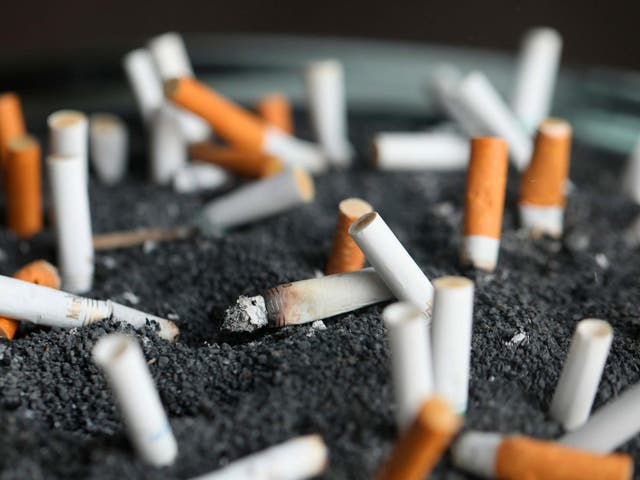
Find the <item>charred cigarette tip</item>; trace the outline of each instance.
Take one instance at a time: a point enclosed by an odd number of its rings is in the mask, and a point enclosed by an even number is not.
[[[165,97],[170,98],[172,97],[178,88],[181,80],[180,78],[173,78],[164,82],[163,87],[163,89]]]
[[[225,318],[222,327],[225,330],[232,332],[251,332],[264,327],[268,325],[268,320],[266,306],[264,298],[260,296],[249,297],[245,296],[240,296],[237,300],[235,305],[228,308],[225,313]]]
[[[363,230],[368,226],[375,220],[378,215],[378,212],[373,211],[362,216],[357,220],[353,223],[348,232],[351,234],[357,233]]]

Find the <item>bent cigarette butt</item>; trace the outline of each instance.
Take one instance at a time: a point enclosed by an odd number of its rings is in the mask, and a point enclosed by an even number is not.
[[[19,238],[30,238],[42,229],[43,221],[41,173],[41,151],[37,140],[33,137],[27,135],[15,137],[9,142],[7,159],[4,165],[6,198],[7,206],[7,227],[15,233]]]
[[[189,154],[192,159],[206,162],[214,164],[224,168],[235,174],[245,177],[254,178],[268,177],[280,172],[284,169],[284,164],[279,158],[270,155],[225,147],[221,147],[212,142],[198,142],[189,146]]]
[[[89,167],[88,160],[88,121],[87,117],[84,113],[73,110],[60,110],[53,113],[47,118],[47,122],[49,130],[49,152],[51,156],[70,157],[77,157],[82,165],[82,170],[84,177],[84,184],[88,183],[88,171]]]
[[[291,104],[287,96],[282,93],[273,93],[261,97],[256,107],[258,114],[268,123],[276,127],[289,134],[293,134],[294,128],[292,109]]]
[[[16,93],[11,92],[0,94],[0,167],[3,168],[7,159],[8,153],[9,143],[13,138],[25,135],[26,131],[21,104],[19,97]]]
[[[327,318],[391,299],[393,295],[371,267],[359,271],[332,275],[284,284],[270,289],[260,295],[252,297],[240,296],[235,305],[227,309],[222,328],[232,332],[250,332],[260,328],[271,327],[281,327],[306,323]]]
[[[455,443],[453,449],[453,462],[456,467],[483,478],[492,478],[508,480],[518,480],[527,478],[551,480],[631,480],[633,473],[633,460],[629,455],[621,454],[601,455],[574,449],[553,442],[534,439],[519,435],[505,436],[495,433],[488,433],[471,431],[463,434]]]
[[[281,480],[302,480],[318,476],[325,471],[328,463],[328,449],[320,435],[306,435],[289,440],[281,444],[253,454],[236,461],[217,471],[194,478],[191,480],[253,480],[258,479]]]
[[[363,268],[365,263],[365,256],[349,234],[349,228],[355,221],[363,215],[374,210],[371,205],[365,201],[358,198],[349,198],[340,202],[338,210],[338,217],[334,232],[333,240],[328,262],[325,273],[328,275],[359,270]]]
[[[230,174],[222,168],[215,165],[195,161],[189,163],[175,173],[173,180],[173,187],[176,192],[183,193],[193,193],[203,191],[214,191],[227,185],[231,180]]]
[[[49,263],[43,260],[39,260],[29,263],[23,267],[14,274],[14,278],[27,282],[33,283],[47,287],[56,289],[60,288],[61,281],[57,269]],[[10,318],[0,317],[0,338],[13,339],[19,324],[19,322]]]
[[[91,161],[95,172],[99,180],[108,185],[115,185],[125,176],[128,162],[128,131],[124,122],[116,115],[104,113],[90,115],[90,139]]]
[[[168,228],[155,228],[141,229],[129,231],[120,231],[101,234],[97,234],[93,236],[93,246],[96,251],[101,251],[132,247],[140,245],[148,241],[162,242],[180,240],[189,238],[195,234],[195,229],[188,227],[172,227]]]
[[[496,267],[498,256],[508,167],[507,148],[506,142],[498,138],[492,137],[477,137],[471,140],[471,156],[467,173],[464,210],[463,237],[461,252],[461,264],[470,265],[481,270],[493,271]]]
[[[131,336],[119,334],[110,334],[99,339],[92,351],[93,362],[102,369],[120,408],[130,439],[139,455],[145,462],[157,467],[173,464],[178,452],[177,443],[152,378],[145,358],[137,340]]]
[[[389,458],[376,475],[376,480],[420,480],[427,477],[442,456],[455,435],[462,426],[462,420],[450,407],[445,401],[433,396],[429,401],[424,402],[415,420],[409,428],[398,440]]]

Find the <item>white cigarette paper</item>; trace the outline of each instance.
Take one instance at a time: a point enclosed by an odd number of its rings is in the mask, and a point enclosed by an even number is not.
[[[70,157],[77,157],[82,165],[82,169],[83,181],[85,185],[88,183],[89,175],[88,152],[88,120],[86,115],[82,112],[71,110],[60,110],[49,115],[47,122],[49,130],[49,153],[52,155]]]
[[[158,184],[163,185],[170,183],[177,172],[186,165],[188,154],[186,141],[183,136],[177,120],[175,107],[164,103],[154,115],[152,121],[150,141],[150,170],[152,181]]]
[[[348,140],[347,125],[347,108],[343,65],[338,60],[326,60],[313,62],[307,66],[305,73],[306,87],[306,93],[311,121],[318,142],[331,162],[338,166],[344,167],[350,165],[353,154],[353,149]]]
[[[440,131],[424,132],[406,133],[398,132],[378,133],[373,140],[374,164],[378,169],[403,171],[408,170],[432,170],[436,171],[459,170],[466,168],[469,158],[469,141],[459,134],[454,132]]]
[[[561,238],[564,227],[564,216],[565,208],[560,206],[542,206],[520,203],[518,206],[520,217],[520,222],[525,229],[530,231],[532,235],[536,235],[541,232],[543,232],[555,238]]]
[[[148,50],[142,48],[130,52],[123,58],[123,66],[140,113],[145,125],[150,126],[153,117],[164,102],[164,97],[162,83],[155,69],[152,57]]]
[[[84,293],[92,288],[94,269],[94,256],[90,210],[85,166],[80,156],[66,156],[50,155],[47,160],[47,168],[50,187],[52,211],[55,222],[55,231],[58,255],[58,264],[62,279],[62,289],[76,293]]]
[[[395,410],[396,422],[400,430],[405,430],[413,421],[422,403],[432,394],[433,386],[431,355],[429,337],[429,325],[421,311],[412,304],[405,302],[399,302],[386,307],[383,313],[383,318],[388,331],[388,337],[391,353],[391,361],[393,385],[395,401]]]
[[[552,417],[563,425],[566,430],[574,430],[584,424],[588,419],[610,348],[613,336],[613,330],[610,324],[604,320],[592,319],[584,319],[577,325],[565,363],[551,404],[550,411]]]
[[[473,313],[474,286],[472,281],[463,277],[442,277],[435,280],[433,284],[435,290],[432,321],[432,341],[434,384],[434,394],[438,395],[447,400],[457,413],[465,413],[467,406]]]
[[[414,303],[428,318],[431,314],[431,305],[433,294],[433,287],[428,279],[388,226],[377,212],[372,212],[364,215],[350,226],[349,232],[356,243],[365,254],[367,259],[398,300]]]
[[[121,181],[126,172],[128,160],[128,131],[124,122],[117,116],[110,114],[93,114],[90,118],[90,135],[91,161],[95,172],[99,180],[108,185],[114,185]]]
[[[640,139],[639,139],[629,157],[627,161],[626,166],[622,180],[622,187],[625,194],[636,203],[640,205]]]
[[[156,322],[160,328],[158,335],[166,340],[174,341],[179,333],[176,325],[169,321],[116,303],[109,300],[97,300],[81,297],[59,290],[50,288],[0,275],[0,316],[41,325],[66,329],[85,326],[101,321],[110,319],[130,324],[135,328],[140,328],[146,325],[147,321]]]
[[[275,215],[305,203],[312,201],[314,194],[314,187],[312,178],[302,169],[289,169],[277,175],[253,182],[213,201],[204,207],[195,220],[196,225],[202,233],[209,235],[218,235],[229,229]]]
[[[284,132],[275,127],[266,127],[263,148],[264,152],[279,158],[286,164],[291,167],[297,167],[302,168],[312,173],[321,173],[327,170],[327,160],[321,149],[315,144],[299,139]]]
[[[469,431],[462,434],[454,444],[452,448],[452,458],[454,466],[461,470],[472,474],[477,477],[489,479],[496,478],[496,462],[498,449],[503,439],[503,435],[498,433],[486,432]]]
[[[260,479],[271,480],[302,480],[317,476],[323,473],[328,463],[328,449],[320,435],[308,435],[293,439],[236,461],[217,471],[197,477],[191,480],[256,480]]]
[[[156,467],[173,464],[178,452],[177,443],[168,420],[142,351],[137,341],[132,337],[120,334],[111,334],[101,338],[94,347],[92,353],[94,363],[103,370],[108,383],[115,396],[128,431],[129,437],[140,457],[147,463]]]
[[[193,193],[203,191],[214,191],[226,185],[231,181],[231,177],[226,170],[218,166],[201,162],[192,162],[187,164],[175,173],[173,180],[173,186],[175,191],[181,193]]]
[[[550,115],[562,48],[562,36],[552,28],[537,28],[528,31],[523,40],[519,56],[511,105],[513,112],[529,133],[533,133],[540,123]]]

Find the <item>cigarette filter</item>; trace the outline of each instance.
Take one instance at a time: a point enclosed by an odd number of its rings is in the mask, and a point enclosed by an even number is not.
[[[93,323],[111,319],[117,321],[127,323],[136,328],[144,327],[148,321],[157,323],[159,327],[158,335],[169,341],[174,341],[179,333],[177,326],[172,322],[119,304],[111,301],[95,300],[78,296],[62,291],[38,285],[4,276],[0,276],[0,315],[17,320],[47,326],[67,329],[89,325]]]
[[[512,110],[528,131],[532,133],[536,128],[550,114],[562,47],[562,36],[552,28],[536,28],[527,32],[522,42],[515,79],[515,86],[511,100]]]
[[[4,168],[5,163],[8,155],[9,142],[14,138],[25,134],[26,130],[20,100],[17,94],[12,92],[0,93],[0,167]]]
[[[570,447],[600,453],[609,453],[616,449],[640,432],[640,384],[636,384],[625,391],[619,396],[595,412],[584,425],[560,438],[559,442]]]
[[[203,191],[211,191],[216,190],[226,185],[231,181],[231,177],[223,168],[213,165],[196,161],[187,164],[177,171],[173,179],[173,184],[174,190],[180,193],[193,193]]]
[[[640,138],[636,144],[627,161],[622,180],[622,187],[625,194],[634,201],[640,205]]]
[[[91,159],[94,170],[99,180],[108,185],[115,185],[125,176],[128,162],[128,131],[124,122],[117,116],[110,114],[93,114],[90,118],[90,141]]]
[[[58,253],[58,264],[61,272],[63,288],[74,293],[84,293],[92,288],[94,269],[94,254],[92,242],[92,231],[88,191],[86,181],[86,165],[79,154],[74,156],[50,155],[47,160],[47,168],[49,180],[53,213],[55,220],[55,231]]]
[[[134,96],[140,114],[145,124],[149,126],[154,115],[164,102],[164,98],[162,88],[162,83],[156,71],[151,54],[147,49],[141,48],[130,52],[123,58],[123,65],[129,84]]]
[[[507,145],[503,140],[493,137],[478,137],[471,140],[471,155],[467,173],[464,210],[463,237],[461,248],[461,263],[482,270],[491,271],[495,269],[498,259],[508,166]]]
[[[146,360],[138,343],[133,337],[121,334],[111,334],[101,337],[93,348],[92,355],[94,363],[103,370],[108,383],[116,399],[128,431],[128,435],[138,454],[145,462],[156,467],[173,464],[178,452],[177,443],[147,365]]]
[[[23,267],[14,274],[14,278],[27,282],[33,283],[51,288],[59,289],[61,281],[57,269],[49,263],[43,260],[40,260],[29,263]],[[0,338],[13,339],[18,328],[19,322],[10,318],[0,317]]]
[[[128,248],[143,244],[149,241],[157,242],[162,241],[171,241],[180,240],[192,237],[195,232],[193,228],[187,227],[171,227],[167,228],[158,228],[138,229],[130,231],[119,231],[94,235],[93,240],[94,249],[97,251],[111,250],[123,248]]]
[[[289,134],[294,134],[294,129],[293,114],[291,104],[287,96],[282,93],[273,93],[261,97],[256,108],[258,114],[269,124],[280,129]]]
[[[417,306],[425,315],[430,316],[433,287],[426,276],[377,212],[372,212],[364,215],[351,225],[349,232],[356,243],[365,254],[367,259],[398,300],[410,302]]]
[[[328,463],[328,449],[320,435],[308,435],[295,438],[281,444],[251,455],[236,461],[217,471],[197,477],[191,480],[254,480],[258,479],[281,480],[300,480],[318,476],[324,472]]]
[[[37,140],[33,137],[26,135],[15,137],[9,142],[7,159],[4,165],[6,202],[7,202],[7,227],[21,238],[30,238],[42,229],[43,222],[41,172],[41,151]]]
[[[307,67],[305,73],[307,99],[311,123],[314,129],[316,138],[330,161],[337,166],[349,166],[353,153],[353,149],[348,140],[347,123],[347,108],[343,65],[338,60],[325,60],[310,63]]]
[[[459,413],[464,413],[467,408],[473,311],[474,285],[472,281],[464,277],[457,277],[450,276],[438,278],[433,282],[434,290],[434,302],[432,322],[432,341],[434,384],[434,393],[447,400],[454,410]]]
[[[409,428],[398,440],[389,458],[376,475],[376,480],[420,480],[426,478],[433,469],[462,425],[462,420],[450,407],[445,401],[437,397],[433,397],[421,405],[418,415]]]
[[[399,430],[403,431],[413,422],[423,403],[431,396],[433,389],[433,376],[429,332],[429,324],[420,310],[410,303],[404,302],[399,302],[386,307],[383,312],[383,318],[388,331],[387,335],[391,352],[391,365],[395,404],[395,411],[396,423]]]
[[[534,439],[523,436],[503,436],[502,434],[471,431],[462,435],[456,442],[452,450],[454,466],[481,478],[494,478],[504,480],[543,479],[548,480],[631,480],[633,473],[633,461],[630,456],[622,454],[601,455],[574,449],[552,442]]]
[[[281,158],[288,165],[303,167],[311,172],[320,172],[326,170],[326,163],[322,152],[314,145],[291,136],[273,127],[267,126],[258,118],[193,78],[184,77],[165,82],[165,95],[179,105],[204,118],[219,135],[237,148],[257,152],[261,152]]]
[[[562,235],[565,203],[565,192],[569,169],[571,141],[571,127],[566,121],[557,119],[547,119],[539,127],[532,159],[521,178],[519,208],[522,225],[534,235],[545,234],[558,238]]]
[[[338,210],[338,217],[334,232],[333,240],[328,262],[326,269],[326,274],[342,273],[354,271],[362,269],[365,263],[365,256],[349,234],[349,229],[352,224],[363,215],[372,211],[373,209],[370,204],[365,201],[358,198],[350,198],[340,202]]]
[[[310,175],[302,169],[294,168],[285,171],[277,175],[253,182],[230,193],[214,200],[205,206],[195,219],[195,224],[202,233],[209,235],[218,235],[232,228],[278,214],[305,203],[311,202],[314,197],[314,184]]]
[[[460,105],[469,116],[483,128],[484,134],[504,138],[508,144],[510,153],[515,167],[521,172],[529,163],[533,149],[532,142],[518,120],[485,76],[479,72],[472,72],[463,79],[457,86],[455,93]]]
[[[439,131],[431,132],[406,132],[380,133],[375,136],[372,143],[373,162],[378,169],[385,170],[409,171],[416,170],[432,170],[436,171],[459,170],[466,168],[469,158],[469,143],[467,139],[455,132]]]
[[[371,267],[360,271],[331,275],[279,285],[257,296],[251,297],[240,296],[235,305],[226,310],[223,328],[229,331],[251,331],[266,327],[280,327],[307,323],[327,318],[391,299],[393,295]]]
[[[551,405],[550,412],[552,417],[563,425],[566,430],[574,430],[584,424],[588,419],[610,348],[613,336],[613,330],[610,324],[604,320],[592,319],[585,319],[578,323],[571,344]]]
[[[155,114],[152,121],[150,141],[151,143],[150,153],[151,155],[150,170],[152,181],[161,185],[165,185],[171,182],[176,172],[185,166],[187,161],[187,148],[186,141],[178,124],[175,107],[164,103]]]
[[[279,158],[259,152],[255,152],[219,146],[212,142],[201,142],[190,145],[189,150],[190,157],[195,160],[211,163],[224,168],[237,175],[252,178],[258,178],[270,176],[280,172],[284,169],[284,164]]]
[[[49,153],[54,156],[69,157],[74,157],[78,159],[82,165],[82,169],[85,188],[88,181],[89,168],[88,161],[88,123],[87,116],[82,112],[71,110],[61,110],[49,115],[47,121],[50,135],[49,142]]]

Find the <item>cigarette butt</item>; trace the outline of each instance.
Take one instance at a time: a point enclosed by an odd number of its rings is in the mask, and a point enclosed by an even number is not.
[[[433,375],[429,324],[422,313],[414,305],[404,302],[398,302],[385,308],[382,315],[387,329],[387,335],[391,352],[391,365],[395,406],[396,423],[400,431],[404,431],[415,419],[423,403],[433,394]]]
[[[129,231],[122,231],[93,235],[93,246],[96,251],[112,250],[137,246],[143,244],[148,241],[161,242],[180,240],[189,238],[195,234],[194,229],[187,227],[172,227],[168,228],[158,228],[140,229]]]
[[[563,221],[565,202],[565,193],[570,161],[571,135],[571,127],[566,121],[558,119],[547,119],[539,127],[532,159],[522,176],[520,191],[519,208],[522,225],[534,235],[545,234],[555,237],[561,237],[563,230]]]
[[[327,275],[354,271],[362,269],[365,263],[365,256],[349,234],[349,228],[356,220],[366,213],[373,211],[372,206],[365,201],[358,198],[350,198],[340,202],[338,210],[338,217],[334,232],[333,240],[326,271]]]
[[[191,480],[253,480],[258,479],[281,480],[302,480],[318,476],[325,471],[328,463],[328,449],[320,435],[306,435],[289,440],[281,444],[253,454],[236,461],[217,471],[197,477]]]
[[[222,168],[211,164],[195,161],[187,164],[175,173],[173,180],[173,186],[175,191],[181,193],[192,193],[204,191],[212,192],[225,186],[232,180],[228,172]]]
[[[197,228],[206,235],[219,235],[235,227],[260,220],[283,212],[298,206],[312,201],[315,193],[313,179],[308,173],[301,169],[288,169],[280,174],[256,181],[237,189],[230,193],[214,200],[205,206],[197,216],[194,221]]]
[[[47,120],[50,135],[49,142],[49,151],[50,155],[66,157],[76,157],[82,163],[85,186],[88,181],[88,121],[87,117],[84,113],[73,110],[61,110],[50,114]]]
[[[302,141],[283,132],[276,128],[268,126],[260,119],[196,80],[188,77],[183,77],[167,81],[164,88],[165,96],[181,106],[205,119],[220,136],[237,148],[254,152],[261,152],[281,158],[287,165],[303,167],[313,173],[325,171],[326,167],[326,162],[322,153],[315,145]]]
[[[99,339],[92,351],[93,362],[102,369],[109,385],[115,396],[127,428],[129,437],[139,455],[146,463],[158,467],[173,464],[178,452],[177,444],[139,343],[131,336],[119,334],[110,334]]]
[[[29,263],[23,267],[14,274],[14,278],[27,282],[33,283],[47,287],[56,289],[60,288],[61,281],[57,269],[49,263],[43,260],[39,260]],[[10,318],[0,317],[0,338],[13,339],[18,328],[19,322]]]
[[[261,97],[257,105],[256,109],[259,115],[268,123],[276,127],[289,134],[294,134],[294,129],[293,116],[291,104],[287,96],[282,93],[273,93]]]
[[[471,431],[463,434],[456,442],[453,448],[453,464],[459,468],[482,478],[494,478],[504,480],[539,479],[552,480],[631,480],[633,473],[633,460],[629,455],[621,454],[602,455],[574,449],[553,442],[534,439],[523,436],[504,436],[500,434]]]
[[[626,163],[622,178],[622,188],[624,193],[632,200],[636,203],[640,205],[640,138],[636,143],[627,160]]]
[[[128,131],[124,122],[116,115],[104,113],[91,115],[89,131],[91,156],[92,165],[99,180],[108,185],[115,185],[125,176],[128,162]]]
[[[156,72],[151,54],[147,49],[141,48],[127,53],[123,59],[123,65],[130,87],[132,91],[140,114],[145,125],[149,126],[153,116],[163,103],[164,99],[161,80]]]
[[[284,169],[284,164],[279,158],[270,155],[232,148],[225,147],[221,147],[212,142],[198,142],[189,146],[189,155],[193,159],[214,164],[224,168],[237,175],[252,178],[258,178],[270,176],[280,172]]]
[[[391,299],[393,295],[371,267],[359,271],[332,275],[284,284],[270,289],[260,295],[252,297],[240,296],[235,305],[226,310],[223,329],[234,332],[251,331],[261,328],[303,324],[327,318]]]
[[[423,403],[415,420],[404,434],[398,439],[389,458],[376,475],[376,480],[420,480],[427,477],[442,456],[455,435],[461,427],[462,420],[445,401],[437,397],[434,397]]]
[[[506,142],[498,138],[492,137],[478,137],[471,140],[471,156],[467,172],[462,249],[461,250],[461,264],[488,271],[493,271],[496,267],[498,256],[508,167],[507,148]]]
[[[42,229],[43,222],[41,172],[41,151],[37,140],[33,137],[25,135],[16,137],[9,142],[7,159],[5,163],[5,185],[7,208],[7,227],[21,238],[30,238]]]
[[[13,138],[24,135],[26,131],[20,99],[16,93],[10,92],[0,94],[0,167],[4,168],[8,155],[9,143]]]
[[[162,80],[186,76],[193,77],[194,73],[184,41],[181,35],[175,32],[169,32],[153,37],[148,43],[148,49],[152,57],[159,75]]]
[[[177,111],[172,105],[164,104],[154,113],[151,125],[150,146],[150,170],[151,178],[153,182],[161,185],[165,185],[170,183],[177,172],[187,164],[187,143],[180,128],[177,118]]]

